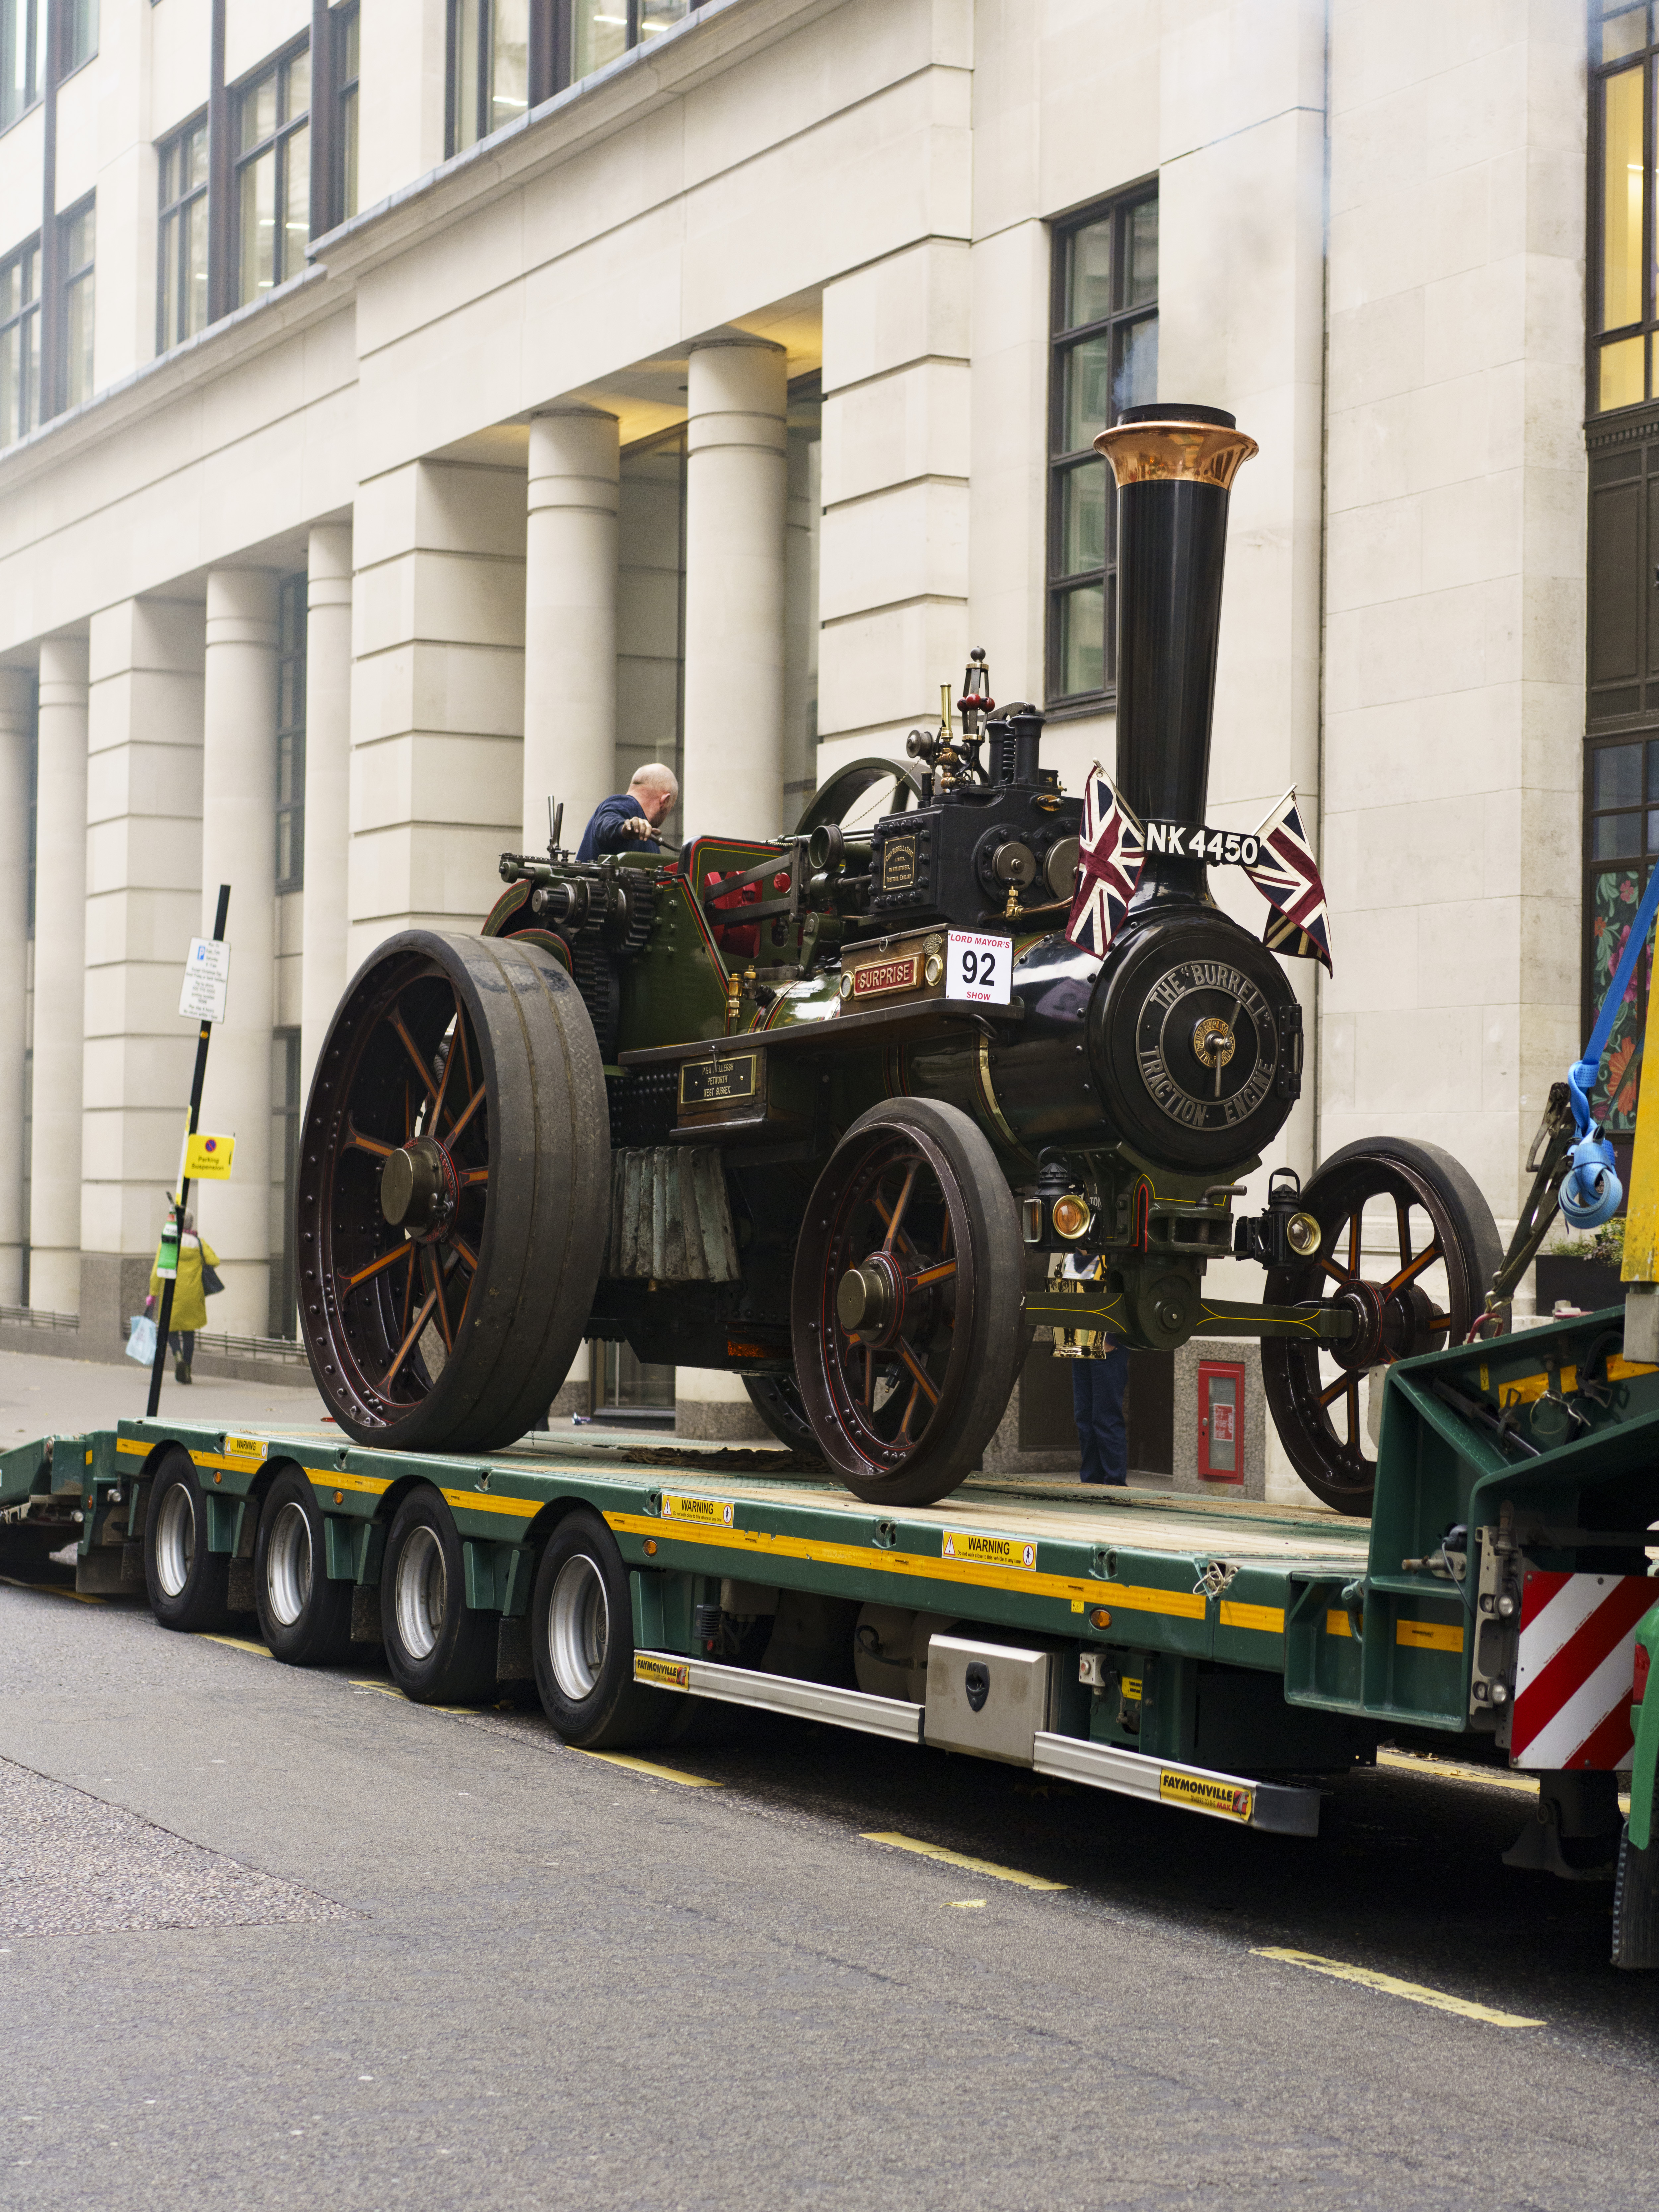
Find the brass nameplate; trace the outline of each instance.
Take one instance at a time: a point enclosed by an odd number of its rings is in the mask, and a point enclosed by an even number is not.
[[[759,1054],[753,1052],[681,1064],[678,1097],[680,1109],[753,1098],[757,1094]]]
[[[921,954],[912,953],[905,957],[864,964],[854,970],[852,997],[856,1000],[915,988],[921,980]]]
[[[915,836],[887,839],[883,847],[882,887],[884,890],[910,889],[915,882],[917,840]]]

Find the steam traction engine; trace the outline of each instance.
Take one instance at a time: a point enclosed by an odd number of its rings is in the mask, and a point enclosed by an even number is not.
[[[642,1359],[733,1371],[781,1438],[823,1460],[860,1498],[902,1506],[940,1498],[973,1468],[1005,1409],[1036,1325],[1067,1356],[1095,1357],[1104,1337],[1163,1351],[1203,1334],[1261,1337],[1270,1410],[1308,1486],[1346,1511],[1368,1510],[1372,1481],[1362,1388],[1372,1370],[1465,1334],[1499,1257],[1491,1213],[1466,1174],[1432,1146],[1389,1140],[1346,1148],[1301,1188],[1281,1170],[1260,1216],[1236,1218],[1232,1203],[1300,1096],[1304,1049],[1300,1006],[1278,958],[1215,905],[1207,869],[1245,842],[1207,830],[1205,810],[1226,518],[1232,476],[1256,448],[1218,410],[1165,404],[1133,410],[1101,440],[1120,498],[1118,793],[1145,832],[1146,865],[1103,958],[1067,940],[1083,809],[1039,761],[1042,716],[1027,706],[996,710],[977,654],[954,723],[911,738],[909,763],[859,763],[820,792],[795,835],[763,846],[704,836],[667,860],[641,854],[581,866],[562,851],[502,856],[505,890],[477,939],[412,929],[383,945],[352,981],[322,1052],[304,1123],[298,1204],[301,1323],[319,1387],[344,1431],[360,1441],[430,1451],[498,1449],[543,1416],[586,1335],[626,1340]],[[1207,1297],[1206,1267],[1234,1255],[1267,1269],[1262,1304]],[[893,810],[859,830],[846,802],[884,775],[896,781]]]

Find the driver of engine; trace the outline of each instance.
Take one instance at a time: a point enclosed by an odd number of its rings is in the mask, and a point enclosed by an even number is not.
[[[678,800],[678,781],[672,769],[660,763],[643,765],[634,775],[626,793],[605,798],[594,811],[584,833],[577,854],[578,861],[592,861],[602,854],[639,849],[655,854],[662,850],[655,834]]]

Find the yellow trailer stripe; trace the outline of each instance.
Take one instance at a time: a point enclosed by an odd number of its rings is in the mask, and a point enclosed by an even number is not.
[[[794,1559],[945,1583],[957,1587],[987,1588],[1068,1599],[1084,1598],[1127,1611],[1159,1613],[1202,1620],[1207,1602],[1200,1594],[1003,1569],[979,1563],[879,1550],[869,1545],[849,1545],[745,1530],[700,1527],[692,1534],[653,1516],[613,1512],[604,1515],[613,1533],[673,1538],[706,1548],[726,1548],[771,1559]]]
[[[1409,1648],[1436,1649],[1461,1654],[1464,1647],[1464,1632],[1461,1626],[1432,1622],[1404,1617],[1396,1621],[1395,1643]],[[1329,1609],[1326,1616],[1326,1633],[1337,1638],[1351,1637],[1353,1632],[1348,1613],[1344,1610]]]
[[[1219,1620],[1222,1627],[1252,1630],[1265,1633],[1279,1634],[1284,1633],[1285,1616],[1283,1608],[1223,1599],[1219,1607]]]

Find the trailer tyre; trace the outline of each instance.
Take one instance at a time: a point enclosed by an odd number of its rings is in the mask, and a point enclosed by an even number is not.
[[[431,1489],[422,1488],[404,1498],[392,1523],[383,1561],[380,1589],[381,1623],[386,1665],[395,1684],[414,1702],[462,1705],[484,1703],[494,1692],[500,1616],[466,1606],[463,1544],[444,1501]]]
[[[343,1662],[349,1650],[353,1584],[327,1578],[324,1522],[311,1481],[298,1469],[289,1468],[279,1473],[265,1495],[253,1552],[255,1607],[262,1634],[274,1657],[296,1666],[331,1665]]]
[[[532,1601],[532,1648],[537,1687],[548,1718],[564,1741],[580,1748],[610,1748],[656,1742],[673,1718],[679,1695],[640,1686],[633,1680],[634,1649],[629,1575],[611,1533],[595,1514],[578,1510],[562,1521],[543,1551]]]
[[[168,1451],[154,1478],[144,1522],[143,1554],[147,1594],[153,1613],[161,1626],[184,1633],[222,1631],[228,1623],[229,1555],[209,1551],[207,1501],[193,1463],[185,1451],[176,1446]]]

